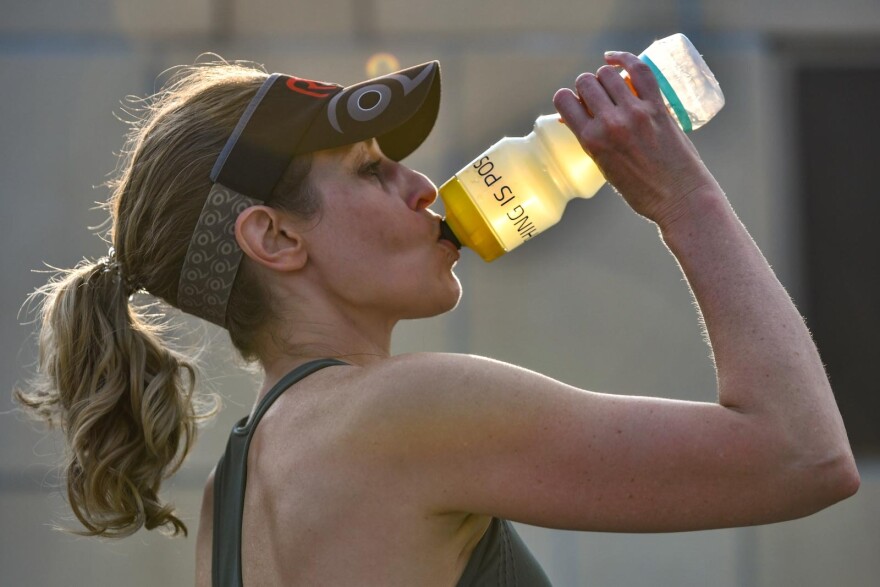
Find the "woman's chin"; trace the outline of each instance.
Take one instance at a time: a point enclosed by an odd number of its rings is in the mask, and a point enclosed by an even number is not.
[[[423,303],[418,307],[413,309],[405,318],[410,319],[428,318],[444,314],[453,310],[457,307],[462,296],[462,290],[461,285],[457,277],[453,274],[453,282],[446,285],[442,292],[434,292],[430,299],[423,299]]]
[[[461,299],[462,293],[460,288],[454,297],[455,298],[450,299],[449,303],[444,306],[441,311],[438,312],[437,315],[443,314],[454,310],[458,305]]]
[[[440,313],[445,313],[454,310],[458,305],[461,299],[463,292],[461,284],[457,276],[453,273],[450,273],[454,283],[452,284],[450,292],[444,308]]]

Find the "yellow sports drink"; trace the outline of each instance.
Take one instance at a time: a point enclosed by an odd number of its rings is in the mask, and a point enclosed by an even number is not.
[[[541,116],[536,120],[533,131],[525,137],[506,137],[492,146],[440,187],[439,191],[446,208],[446,224],[460,243],[474,250],[486,261],[491,261],[536,236],[559,221],[569,200],[576,197],[590,198],[604,185],[605,179],[596,165],[584,151],[573,134],[562,122],[558,114]],[[681,33],[655,42],[638,57],[653,70],[671,115],[687,133],[709,121],[724,105],[724,98],[716,79],[690,41]]]

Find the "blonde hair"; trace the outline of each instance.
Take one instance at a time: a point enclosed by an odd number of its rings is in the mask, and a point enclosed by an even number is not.
[[[268,74],[250,63],[219,60],[178,68],[160,92],[144,99],[130,98],[125,112],[133,116],[115,178],[108,183],[109,236],[116,257],[87,262],[60,273],[33,294],[39,302],[39,368],[29,391],[15,390],[14,397],[30,415],[62,429],[70,445],[65,460],[67,494],[72,511],[87,530],[66,532],[89,536],[126,537],[144,526],[171,535],[188,532],[171,505],[159,501],[160,483],[178,470],[195,442],[198,424],[212,417],[220,407],[213,395],[210,401],[195,394],[196,372],[190,359],[166,346],[162,336],[167,327],[156,314],[128,302],[133,290],[144,290],[176,307],[178,279],[189,241],[211,186],[209,171],[245,108]],[[246,257],[229,298],[226,326],[232,341],[246,361],[258,359],[273,308]],[[295,158],[267,204],[307,218],[319,212],[319,199],[307,184],[309,156]]]

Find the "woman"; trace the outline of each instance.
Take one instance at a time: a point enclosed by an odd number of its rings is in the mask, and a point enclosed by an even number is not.
[[[440,219],[429,209],[437,194],[431,181],[399,163],[431,131],[439,99],[439,67],[433,62],[347,88],[223,64],[192,68],[155,98],[144,121],[134,129],[111,201],[113,255],[77,268],[44,288],[40,387],[19,400],[65,427],[72,447],[68,473],[70,504],[90,535],[125,536],[144,526],[186,532],[186,527],[158,497],[160,482],[174,471],[190,448],[199,414],[190,363],[161,344],[156,329],[128,305],[129,293],[143,289],[170,304],[225,327],[244,358],[258,362],[266,374],[252,413],[233,430],[225,456],[207,481],[197,541],[197,585],[546,585],[546,577],[506,520],[556,528],[632,532],[680,531],[767,523],[805,516],[855,493],[859,477],[822,363],[799,314],[689,141],[668,115],[650,70],[629,53],[608,53],[606,66],[556,93],[553,104],[632,210],[655,223],[691,285],[711,340],[718,376],[717,404],[590,393],[511,365],[477,357],[431,353],[390,356],[390,334],[399,319],[436,315],[454,308],[461,291],[452,269],[459,254],[441,235]],[[626,68],[638,97],[616,72]]]

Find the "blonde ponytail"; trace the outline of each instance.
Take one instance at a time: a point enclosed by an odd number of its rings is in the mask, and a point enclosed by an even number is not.
[[[169,534],[187,533],[186,525],[158,497],[160,483],[178,469],[195,440],[197,422],[214,414],[216,406],[199,414],[193,401],[194,367],[164,346],[155,327],[129,307],[129,285],[109,258],[93,263],[85,263],[60,275],[38,291],[41,317],[39,371],[31,393],[16,391],[16,399],[31,411],[63,431],[70,445],[65,465],[68,500],[74,513],[87,530],[76,534],[124,538],[144,526],[148,529],[165,527]]]

